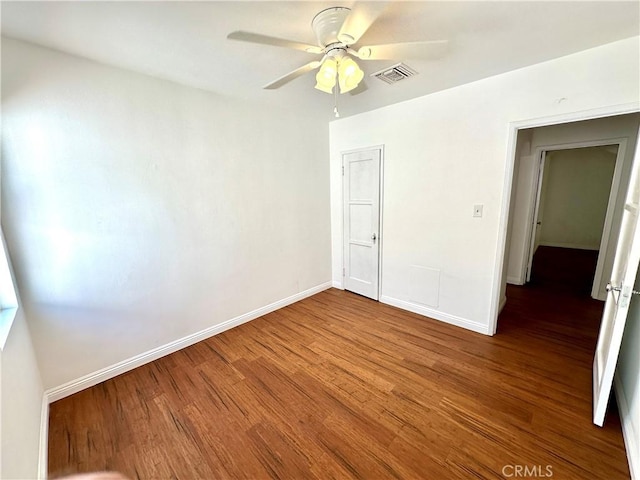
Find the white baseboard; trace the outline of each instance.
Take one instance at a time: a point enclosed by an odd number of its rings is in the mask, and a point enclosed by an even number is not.
[[[621,383],[616,375],[614,378],[614,389],[620,416],[624,441],[632,480],[640,480],[640,446],[638,443],[638,436],[640,432],[635,432],[628,403]]]
[[[333,280],[335,281],[332,282],[332,287],[335,288],[339,289],[344,290],[344,288],[342,282]]]
[[[110,379],[138,367],[230,329],[296,302],[332,287],[332,282],[327,282],[281,300],[200,331],[115,364],[61,385],[45,391],[45,396],[49,403],[53,402]]]
[[[415,303],[397,299],[383,295],[380,298],[380,302],[390,305],[450,324],[454,325],[479,333],[490,335],[488,325],[484,324],[446,313],[423,306]]]
[[[38,470],[37,474],[38,480],[44,480],[47,478],[48,470],[48,439],[49,417],[49,402],[47,394],[43,393],[40,423],[39,452]]]
[[[517,285],[524,285],[524,283],[521,278],[517,277],[509,276],[507,276],[506,281],[508,284]]]

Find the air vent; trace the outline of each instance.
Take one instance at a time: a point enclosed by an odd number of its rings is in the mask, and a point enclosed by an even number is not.
[[[413,76],[417,74],[417,72],[406,65],[407,64],[399,63],[398,64],[375,73],[371,74],[372,77],[375,77],[389,84],[396,83],[406,78]]]

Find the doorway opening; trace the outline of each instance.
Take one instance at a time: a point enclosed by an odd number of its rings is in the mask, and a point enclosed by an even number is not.
[[[513,169],[508,187],[510,193],[509,210],[505,219],[505,244],[498,298],[495,304],[496,320],[493,331],[497,331],[497,314],[507,302],[506,285],[531,285],[531,277],[536,278],[536,264],[548,247],[562,249],[568,254],[570,250],[588,250],[574,253],[576,257],[584,257],[582,264],[593,261],[594,251],[597,256],[595,271],[589,280],[583,280],[582,290],[591,281],[590,297],[605,301],[607,295],[606,286],[611,273],[624,202],[640,123],[640,113],[632,112],[607,117],[556,124],[538,123],[538,126],[515,129]],[[577,258],[573,267],[560,267],[560,261],[548,260],[556,274],[576,274],[582,259]],[[615,165],[611,179],[611,159],[615,154]],[[568,284],[560,278],[556,280],[556,287]],[[588,227],[602,223],[602,230]],[[569,261],[568,255],[559,255],[560,259]],[[607,199],[606,185],[609,185],[608,204]],[[592,179],[593,175],[606,178]],[[607,209],[602,222],[603,209]],[[588,195],[580,194],[587,189]]]
[[[495,327],[510,329],[525,324],[544,335],[544,348],[553,350],[555,342],[565,339],[574,343],[575,348],[593,354],[593,423],[602,427],[633,285],[640,257],[640,239],[634,234],[638,220],[638,202],[640,158],[637,148],[639,135],[640,113],[631,113],[609,117],[563,124],[513,130],[517,134],[512,182],[508,183],[510,192],[509,212],[505,226],[505,243],[502,288],[504,309]],[[563,362],[559,357],[552,369],[554,375],[561,372]],[[589,234],[574,235],[588,224],[593,224]],[[592,160],[577,160],[589,151]],[[601,147],[589,150],[585,147]]]
[[[551,288],[573,294],[589,295],[597,299],[601,297],[602,272],[606,267],[607,253],[623,161],[626,141],[621,139],[618,143],[574,148],[572,144],[564,148],[540,148],[534,213],[531,224],[526,274],[526,282],[538,286]]]

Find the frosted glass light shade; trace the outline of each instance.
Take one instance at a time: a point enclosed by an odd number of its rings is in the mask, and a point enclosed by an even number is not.
[[[333,92],[333,89],[336,83],[336,76],[338,68],[337,62],[332,58],[327,58],[323,63],[316,75],[316,82],[315,88],[329,94]]]
[[[346,93],[356,88],[364,76],[364,73],[352,58],[347,56],[341,59],[338,68],[339,84],[341,93]]]

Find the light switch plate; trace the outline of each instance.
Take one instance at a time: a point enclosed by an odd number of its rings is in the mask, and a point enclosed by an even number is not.
[[[481,204],[476,204],[478,205],[474,205],[473,216],[474,217],[482,217],[483,215],[483,205]]]

